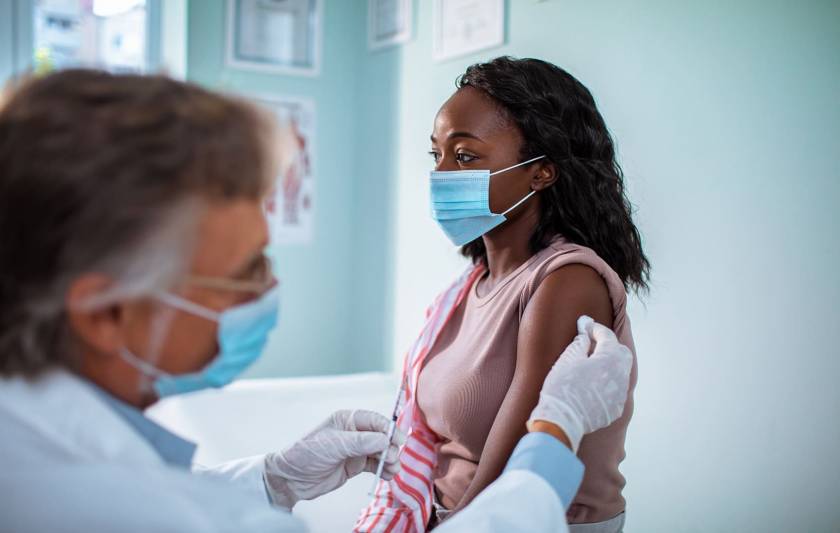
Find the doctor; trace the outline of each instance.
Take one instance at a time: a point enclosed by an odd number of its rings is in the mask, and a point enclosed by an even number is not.
[[[0,490],[0,531],[305,531],[307,526],[288,513],[297,502],[330,492],[358,473],[374,470],[379,453],[387,449],[385,478],[394,476],[401,436],[388,443],[386,417],[366,411],[339,411],[289,449],[208,469],[192,465],[195,446],[147,419],[141,411],[165,396],[226,385],[259,356],[278,317],[278,287],[263,251],[269,239],[262,205],[276,171],[273,124],[248,104],[162,77],[120,76],[80,70],[62,72],[23,85],[0,109]],[[630,366],[629,353],[606,328],[582,319],[579,335],[550,373],[526,435],[515,452],[505,474],[469,507],[437,530],[442,531],[561,531],[565,523],[563,505],[575,494],[583,469],[573,453],[583,434],[608,425],[622,413]]]

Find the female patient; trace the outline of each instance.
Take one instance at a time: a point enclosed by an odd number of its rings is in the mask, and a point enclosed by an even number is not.
[[[446,234],[475,265],[460,295],[422,360],[411,400],[420,414],[410,429],[434,445],[433,457],[426,456],[432,479],[434,504],[428,518],[431,527],[466,505],[499,476],[518,439],[526,432],[525,422],[537,402],[541,383],[558,356],[576,335],[576,319],[584,314],[615,329],[622,343],[634,346],[625,309],[627,289],[646,289],[649,269],[631,213],[613,143],[588,89],[564,70],[540,60],[502,58],[469,67],[458,83],[458,91],[438,110],[431,139],[435,171],[431,173],[432,212]],[[594,531],[620,531],[624,522],[623,478],[618,468],[624,456],[624,438],[633,407],[629,398],[624,415],[612,425],[583,438],[578,453],[586,467],[585,480],[569,511],[570,523],[602,523]],[[416,472],[408,457],[392,494],[410,493]],[[457,172],[490,169],[488,207],[486,174]],[[403,452],[417,459],[416,447]],[[637,377],[634,363],[630,395]],[[376,513],[376,500],[367,511]]]

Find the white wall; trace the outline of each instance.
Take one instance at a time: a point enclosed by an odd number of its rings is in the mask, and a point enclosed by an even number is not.
[[[664,2],[508,1],[508,46],[442,65],[431,62],[431,2],[417,1],[417,38],[402,49],[399,82],[398,170],[394,179],[394,367],[419,329],[424,307],[465,265],[429,218],[427,201],[428,139],[434,114],[453,89],[454,78],[470,63],[503,54],[540,57],[567,68],[590,88],[616,138],[654,273],[652,292],[645,302],[630,304],[641,364],[636,414],[631,427],[624,473],[628,479],[628,532],[683,531],[840,531],[840,472],[835,451],[840,437],[840,338],[840,283],[836,275],[840,252],[840,164],[840,5],[836,2]]]

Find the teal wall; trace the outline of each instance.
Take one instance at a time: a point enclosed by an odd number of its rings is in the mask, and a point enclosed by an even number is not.
[[[394,288],[393,275],[393,252],[396,236],[393,222],[396,216],[393,198],[397,173],[400,166],[397,148],[399,111],[406,103],[399,93],[401,56],[399,48],[384,49],[370,53],[365,46],[356,79],[358,90],[356,131],[353,137],[357,161],[354,179],[354,236],[352,292],[348,295],[352,300],[353,348],[359,369],[370,368],[380,370],[390,365],[393,355],[393,323],[392,312]],[[357,5],[364,6],[366,1],[354,0]],[[403,346],[398,351],[401,355],[407,347]],[[358,7],[364,13],[365,7]]]
[[[265,356],[251,371],[250,376],[304,375],[379,370],[390,364],[392,339],[391,305],[392,301],[393,183],[397,167],[396,137],[399,98],[400,51],[397,47],[369,53],[367,46],[367,0],[325,0],[321,72],[318,77],[298,77],[249,72],[225,67],[224,56],[225,4],[223,0],[189,2],[188,19],[188,79],[208,86],[243,94],[299,96],[316,101],[315,177],[316,181],[315,235],[311,245],[283,246],[279,251],[279,274],[283,282],[282,320]]]
[[[370,256],[366,251],[368,234],[357,231],[368,210],[360,193],[367,186],[358,177],[357,164],[367,171],[367,163],[358,155],[361,145],[358,126],[366,98],[359,97],[365,83],[359,73],[371,68],[365,61],[366,40],[365,11],[363,2],[326,1],[324,6],[322,62],[318,77],[284,76],[226,68],[224,62],[224,45],[226,6],[223,0],[189,2],[188,19],[188,79],[214,88],[246,94],[304,97],[314,100],[316,107],[316,135],[314,161],[316,178],[314,236],[312,244],[280,247],[278,274],[283,282],[281,322],[265,356],[251,372],[251,376],[321,374],[380,368],[382,364],[382,342],[360,343],[356,325],[360,323],[382,335],[381,328],[375,325],[384,315],[381,308],[370,309],[381,292],[373,296],[358,295],[360,273],[369,262],[377,276],[385,262],[381,254]],[[370,323],[361,321],[363,312],[372,316]],[[388,69],[383,67],[377,78],[387,77]]]
[[[33,60],[32,47],[33,37],[32,4],[33,0],[7,0],[0,3],[0,88],[12,77],[31,68]]]
[[[13,4],[10,2],[0,2],[0,84],[4,84],[14,71],[14,45],[13,16]]]

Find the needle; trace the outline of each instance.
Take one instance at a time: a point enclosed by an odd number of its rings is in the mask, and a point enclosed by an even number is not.
[[[391,443],[396,431],[400,403],[402,398],[404,381],[403,381],[398,392],[387,434],[389,445],[381,452],[373,484],[371,489],[368,495],[373,496],[381,478],[384,467],[387,454],[390,448],[390,443]]]

